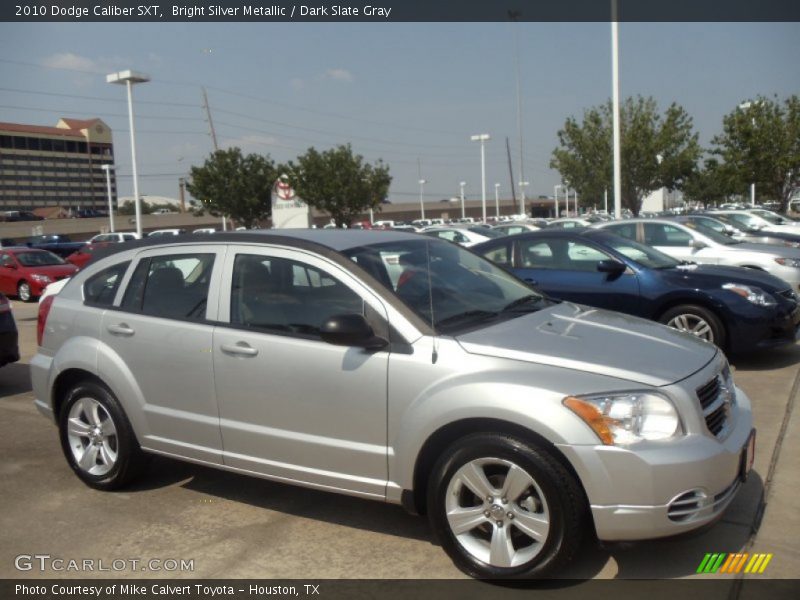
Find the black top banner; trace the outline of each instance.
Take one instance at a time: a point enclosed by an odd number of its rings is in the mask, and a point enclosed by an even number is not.
[[[336,2],[325,0],[303,3],[281,0],[271,3],[254,0],[218,0],[214,2],[169,1],[157,4],[141,4],[142,0],[61,0],[39,1],[11,0],[0,4],[0,20],[8,22],[60,21],[65,22],[95,21],[180,22],[194,21],[223,22],[495,22],[514,20],[536,22],[608,22],[614,20],[625,22],[749,22],[800,21],[800,2],[796,0],[377,0],[373,3],[366,1],[341,0]]]

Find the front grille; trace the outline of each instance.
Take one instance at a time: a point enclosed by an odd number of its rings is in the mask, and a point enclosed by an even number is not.
[[[729,406],[724,397],[721,377],[717,376],[696,390],[697,396],[700,403],[707,428],[714,436],[718,436],[724,431],[729,410]]]
[[[680,495],[671,502],[668,507],[668,518],[673,521],[679,522],[688,521],[700,514],[707,504],[707,496],[702,490],[693,490]]]
[[[697,389],[697,395],[701,405],[704,410],[716,400],[719,394],[721,385],[719,376],[717,376],[707,383]]]

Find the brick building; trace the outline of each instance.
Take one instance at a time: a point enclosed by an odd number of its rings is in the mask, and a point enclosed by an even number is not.
[[[25,210],[57,206],[71,208],[107,209],[108,199],[105,172],[101,165],[114,163],[112,131],[101,119],[80,120],[61,118],[54,127],[0,122],[0,211]],[[116,204],[116,179],[111,170],[112,198]]]

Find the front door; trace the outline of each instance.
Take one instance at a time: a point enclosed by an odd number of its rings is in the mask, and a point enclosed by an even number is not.
[[[364,313],[376,329],[386,324],[385,310],[379,300],[346,271],[327,261],[300,251],[243,246],[228,252],[220,308],[221,325],[215,332],[213,345],[215,385],[219,403],[225,464],[282,480],[376,497],[384,497],[387,478],[387,373],[389,352],[332,345],[321,340],[319,330],[325,319],[338,314]]]

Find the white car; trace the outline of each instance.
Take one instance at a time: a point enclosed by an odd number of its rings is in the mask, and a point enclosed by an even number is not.
[[[171,229],[167,229],[155,230],[148,233],[146,237],[170,236],[170,235],[175,236],[185,233],[185,230],[176,228]]]
[[[134,232],[115,232],[113,233],[103,233],[93,236],[87,243],[91,244],[94,243],[103,242],[118,243],[140,239],[139,235]]]
[[[517,222],[513,222],[511,223],[502,223],[494,226],[492,229],[505,235],[514,235],[527,232],[540,230],[541,228],[533,224]]]
[[[456,243],[462,246],[469,247],[499,236],[504,235],[487,227],[475,226],[460,227],[454,226],[450,226],[442,227],[438,226],[424,229],[422,233],[427,236],[434,237]]]
[[[766,232],[780,232],[796,234],[800,234],[800,223],[788,219],[770,211],[762,209],[752,209],[754,210],[726,211],[714,211],[707,213],[711,216],[718,214],[724,215],[734,221],[743,225],[748,229],[755,229]]]
[[[690,262],[728,266],[748,267],[765,271],[787,282],[796,292],[800,287],[800,249],[778,246],[742,242],[696,223],[684,223],[662,219],[629,219],[624,221],[600,223],[594,225],[595,228],[602,228],[622,237],[643,243],[679,260]]]
[[[565,229],[569,229],[583,227],[589,227],[593,223],[586,219],[580,218],[558,218],[560,219],[555,219],[549,222],[548,227],[556,227]]]
[[[193,234],[212,234],[216,232],[216,228],[200,228],[192,231]]]

